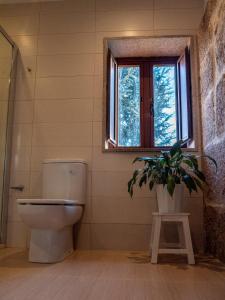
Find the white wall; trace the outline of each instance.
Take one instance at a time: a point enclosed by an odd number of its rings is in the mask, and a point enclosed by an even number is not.
[[[151,215],[154,205],[155,193],[150,194],[147,190],[137,191],[136,196],[133,200],[129,198],[126,185],[132,170],[131,161],[138,153],[102,153],[101,147],[102,131],[103,37],[195,34],[202,15],[203,1],[167,0],[122,0],[78,0],[58,2],[5,5],[0,7],[0,23],[11,36],[20,49],[21,56],[18,66],[15,107],[11,184],[25,184],[24,193],[11,192],[9,203],[8,246],[25,246],[28,237],[27,230],[21,221],[17,213],[15,201],[16,197],[41,197],[41,161],[46,158],[85,158],[89,164],[88,200],[79,238],[79,247],[89,249],[103,248],[108,249],[147,249],[151,224]],[[200,243],[202,236],[202,195],[194,195],[190,201],[192,213],[192,228],[196,242]]]

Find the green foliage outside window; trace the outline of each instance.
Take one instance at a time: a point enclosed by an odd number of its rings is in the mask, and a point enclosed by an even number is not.
[[[153,66],[153,75],[154,97],[154,145],[158,147],[169,146],[173,145],[176,141],[176,105],[175,66],[171,65],[163,65],[159,66]]]
[[[118,134],[119,146],[131,147],[134,146],[140,146],[140,71],[139,67],[127,66],[122,66],[118,68],[118,107],[118,127]]]

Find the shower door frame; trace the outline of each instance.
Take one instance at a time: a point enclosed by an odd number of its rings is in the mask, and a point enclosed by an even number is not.
[[[2,195],[0,195],[2,199],[2,206],[0,218],[0,247],[4,247],[6,245],[7,237],[7,232],[8,210],[9,197],[10,181],[10,165],[11,161],[12,143],[13,124],[14,102],[15,92],[16,72],[17,56],[18,52],[18,48],[11,38],[9,36],[5,30],[4,30],[0,24],[0,33],[2,34],[12,47],[12,58],[11,63],[10,80],[8,90],[9,88],[8,97],[8,104],[6,128],[6,141],[5,150],[4,165],[3,186]]]

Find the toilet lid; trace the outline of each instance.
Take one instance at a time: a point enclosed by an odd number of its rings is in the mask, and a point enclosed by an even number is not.
[[[17,203],[20,204],[24,204],[41,205],[75,205],[83,205],[79,201],[67,199],[17,199]]]

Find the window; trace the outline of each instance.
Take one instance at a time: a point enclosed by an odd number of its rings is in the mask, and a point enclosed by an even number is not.
[[[108,148],[127,149],[146,149],[155,148],[159,149],[169,147],[175,142],[180,139],[186,142],[186,147],[192,139],[192,118],[190,72],[190,60],[189,49],[186,47],[185,51],[179,56],[164,57],[124,58],[114,58],[110,50],[108,50],[108,58],[107,69],[108,73],[107,84],[107,142]]]

